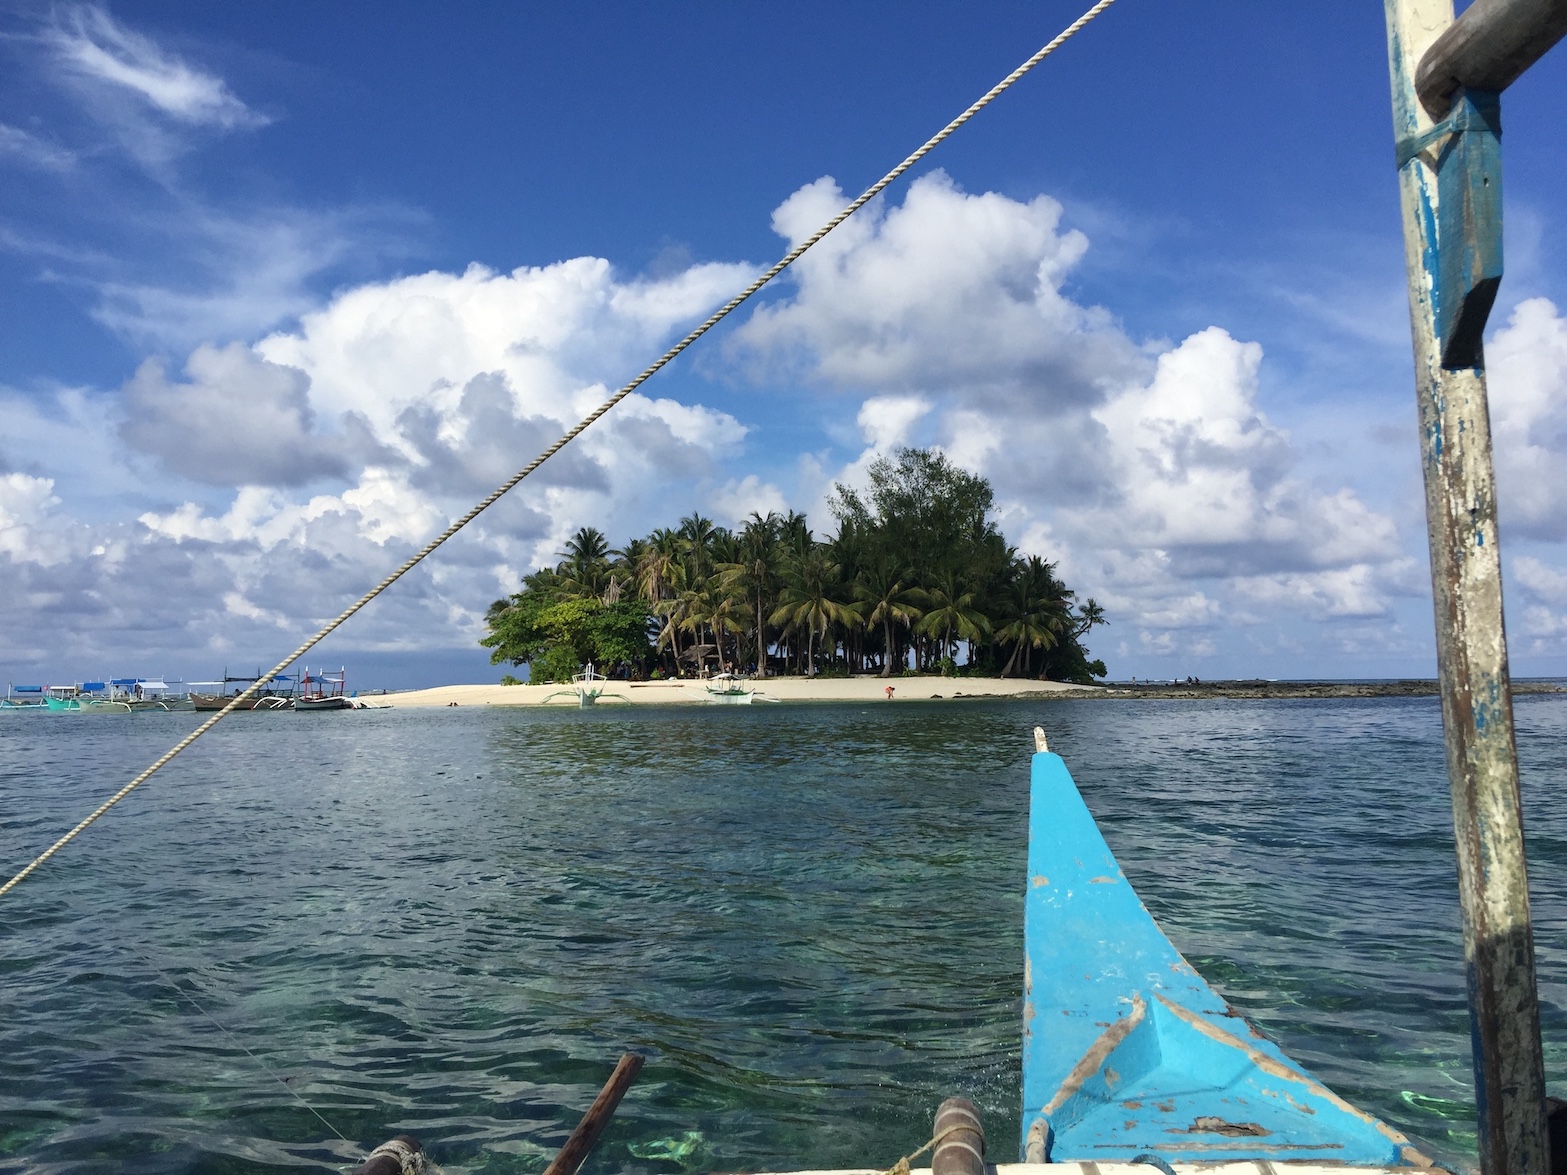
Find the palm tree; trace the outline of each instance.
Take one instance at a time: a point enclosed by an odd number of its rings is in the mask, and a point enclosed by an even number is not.
[[[646,539],[630,539],[624,547],[608,552],[612,559],[610,566],[610,582],[602,598],[605,603],[614,603],[627,593],[628,588],[633,589],[638,580],[639,568],[649,549],[649,545]]]
[[[712,568],[712,550],[718,531],[713,521],[694,513],[681,521],[678,531],[682,544],[682,550],[688,560],[694,580],[698,582],[706,579]]]
[[[781,546],[795,559],[802,560],[807,556],[814,545],[814,539],[806,517],[803,513],[791,511],[779,523],[778,540]]]
[[[1003,679],[1011,674],[1021,654],[1025,657],[1024,664],[1026,673],[1028,661],[1025,650],[1054,648],[1058,644],[1062,628],[1061,611],[1047,599],[1031,595],[1027,581],[1020,579],[1007,595],[1009,622],[995,631],[998,640],[1015,642],[1012,654],[1001,673]]]
[[[738,537],[739,551],[737,560],[716,565],[720,584],[725,591],[737,594],[755,606],[757,662],[757,675],[765,678],[767,670],[767,643],[764,610],[776,592],[779,578],[778,537],[782,519],[774,512],[764,517],[754,511]]]
[[[666,527],[654,531],[646,542],[646,549],[636,568],[638,591],[651,606],[666,598],[680,570],[680,539],[676,532]]]
[[[975,607],[976,593],[962,591],[954,572],[949,569],[942,574],[937,586],[926,591],[931,605],[919,625],[920,630],[932,636],[941,633],[941,647],[944,657],[955,656],[955,638],[968,641],[972,645],[992,632],[992,622]]]
[[[743,615],[746,601],[724,590],[717,583],[711,583],[705,590],[695,593],[687,626],[696,628],[705,623],[711,631],[720,662],[724,662],[723,638],[726,633],[736,636],[735,646],[736,660],[740,658],[738,634],[744,631]]]
[[[895,650],[893,628],[895,624],[910,628],[921,619],[923,606],[927,599],[925,592],[906,583],[907,569],[894,568],[890,563],[883,561],[865,568],[852,585],[858,610],[866,625],[882,625],[885,650],[881,674],[883,678],[891,676]]]
[[[778,605],[771,618],[771,622],[805,630],[807,636],[806,669],[808,677],[815,674],[815,639],[818,632],[825,635],[832,623],[849,621],[853,613],[831,595],[831,590],[839,569],[817,548],[789,567],[785,573],[785,583],[778,596]]]
[[[664,618],[665,624],[659,634],[656,648],[662,648],[667,641],[673,654],[676,676],[684,676],[681,667],[681,650],[679,640],[679,631],[686,626],[694,596],[691,591],[682,591],[677,595],[661,598],[651,605],[654,613]]]
[[[1108,624],[1103,607],[1090,597],[1079,607],[1074,628],[1074,636],[1079,637],[1085,635],[1095,626]]]
[[[557,569],[564,587],[575,594],[600,596],[609,585],[609,548],[606,536],[594,527],[583,527],[566,542],[562,562]]]
[[[1031,673],[1031,656],[1035,649],[1048,651],[1059,646],[1064,639],[1075,639],[1071,609],[1072,593],[1055,577],[1053,565],[1037,556],[1031,556],[1027,560],[1013,559],[1010,568],[1010,582],[1004,601],[1007,624],[997,631],[997,638],[1014,643],[1014,649],[1002,673],[1003,677],[1010,675],[1021,657],[1023,673]],[[1097,616],[1103,613],[1095,603],[1092,610]]]
[[[580,565],[607,561],[610,552],[606,536],[594,527],[582,527],[566,544],[565,558]]]
[[[650,540],[641,538],[632,538],[623,547],[609,552],[616,569],[625,572],[629,578],[635,578],[642,560],[651,548]]]

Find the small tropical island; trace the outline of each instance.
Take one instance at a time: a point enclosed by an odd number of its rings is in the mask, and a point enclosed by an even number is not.
[[[1106,623],[1102,608],[1092,598],[1079,602],[1046,559],[1018,554],[990,517],[995,500],[989,481],[959,468],[932,449],[906,448],[872,463],[864,493],[838,483],[828,501],[836,531],[818,538],[804,513],[753,515],[732,531],[696,513],[614,550],[599,529],[582,527],[567,544],[560,563],[525,576],[521,590],[489,607],[484,644],[494,664],[527,665],[531,684],[569,682],[589,665],[613,680],[656,681],[731,672],[757,678],[929,677],[1024,678],[1088,686],[1107,672],[1082,642],[1094,627]]]

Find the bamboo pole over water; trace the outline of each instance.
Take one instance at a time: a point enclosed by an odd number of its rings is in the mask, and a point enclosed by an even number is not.
[[[606,1083],[561,1150],[545,1170],[544,1175],[575,1175],[607,1126],[624,1095],[636,1078],[646,1059],[639,1054],[624,1053]]]
[[[1415,90],[1421,57],[1453,22],[1452,0],[1385,0],[1413,339],[1443,715],[1455,830],[1478,1109],[1479,1153],[1483,1175],[1545,1175],[1547,1168],[1543,1063],[1506,643],[1486,380],[1477,334],[1470,367],[1446,368],[1438,325],[1439,298],[1456,298],[1453,286],[1443,287],[1439,243],[1451,249],[1473,245],[1475,234],[1494,230],[1500,279],[1499,169],[1495,174],[1495,225],[1465,217],[1463,229],[1440,243],[1438,166],[1444,161],[1465,165],[1441,144],[1421,141],[1434,127]]]

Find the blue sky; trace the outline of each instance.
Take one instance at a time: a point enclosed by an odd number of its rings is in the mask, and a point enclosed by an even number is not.
[[[186,673],[267,660],[534,450],[548,431],[627,376],[833,208],[872,180],[1078,14],[1054,1],[1036,4],[467,6],[246,4],[16,5],[0,9],[0,598],[0,670],[13,680],[128,672]],[[651,383],[572,457],[341,636],[330,651],[395,684],[483,672],[470,646],[482,608],[584,523],[623,538],[697,509],[728,521],[754,507],[818,508],[824,491],[896,443],[935,443],[995,482],[1007,535],[1106,603],[1112,624],[1093,641],[1115,676],[1393,676],[1434,671],[1381,12],[1376,5],[1122,1],[953,139],[774,291]],[[1504,99],[1508,271],[1491,338],[1511,633],[1517,672],[1567,674],[1567,294],[1562,275],[1567,63],[1558,49]]]

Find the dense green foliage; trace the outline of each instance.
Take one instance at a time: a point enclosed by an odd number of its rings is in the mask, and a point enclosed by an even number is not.
[[[803,514],[753,516],[735,532],[696,515],[611,551],[602,532],[584,527],[569,541],[561,563],[526,576],[522,591],[492,605],[487,615],[492,662],[529,663],[533,682],[564,681],[590,661],[603,673],[680,674],[720,664],[759,673],[971,672],[1087,682],[1106,673],[1102,661],[1090,661],[1081,639],[1105,617],[1092,598],[1079,605],[1047,561],[1017,555],[989,518],[994,499],[990,485],[929,450],[905,449],[872,465],[864,494],[839,485],[831,502],[838,533],[818,541]]]

